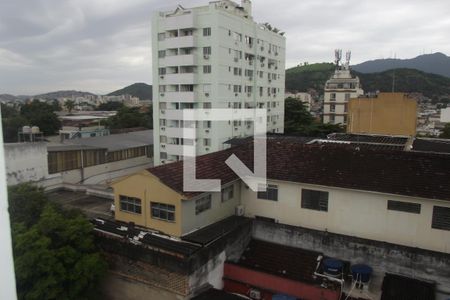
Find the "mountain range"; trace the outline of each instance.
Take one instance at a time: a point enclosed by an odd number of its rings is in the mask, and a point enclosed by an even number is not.
[[[152,86],[145,83],[134,83],[134,84],[108,94],[108,96],[116,96],[121,95],[128,94],[134,97],[137,97],[142,100],[152,100]]]
[[[365,62],[352,66],[352,70],[362,73],[375,73],[387,71],[387,70],[404,68],[411,69],[416,69],[425,72],[445,76],[450,78],[450,57],[442,53],[437,53],[421,55],[411,59],[378,59]]]

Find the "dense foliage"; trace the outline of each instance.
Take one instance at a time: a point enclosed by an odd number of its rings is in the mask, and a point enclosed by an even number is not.
[[[340,125],[330,124],[323,124],[314,119],[301,101],[291,98],[287,98],[285,101],[285,134],[290,135],[296,135],[312,137],[324,137],[328,134],[335,132],[343,132],[344,128]]]
[[[19,105],[15,107],[9,107],[5,105],[1,104],[1,112],[3,131],[3,137],[5,142],[13,142],[17,141],[17,135],[22,126],[28,125],[29,126],[38,126],[45,135],[52,135],[57,133],[60,128],[61,124],[57,116],[54,112],[57,107],[55,104],[49,104],[41,102],[37,100],[34,100],[27,104]]]
[[[108,267],[96,248],[92,231],[92,226],[79,212],[71,211],[64,211],[54,204],[48,201],[42,189],[35,187],[28,183],[12,187],[8,190],[9,206],[12,228],[13,249],[18,296],[19,300],[60,299],[96,299],[97,294],[96,287]]]
[[[306,92],[310,89],[314,89],[322,93],[325,83],[331,76],[335,69],[334,64],[328,63],[321,63],[317,64],[313,64],[309,65],[299,66],[286,70],[286,90],[293,92]]]
[[[144,127],[150,129],[154,128],[153,127],[152,109],[151,106],[147,113],[140,112],[139,108],[130,108],[125,106],[118,110],[116,115],[107,119],[105,124],[111,129],[120,129],[125,128]]]
[[[108,101],[110,102],[102,103],[94,110],[101,111],[117,111],[124,107],[124,104],[120,102],[114,101]]]

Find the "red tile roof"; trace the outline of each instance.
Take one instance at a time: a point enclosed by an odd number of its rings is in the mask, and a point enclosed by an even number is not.
[[[336,146],[305,145],[294,140],[272,137],[267,139],[267,179],[287,181],[385,193],[444,200],[450,200],[450,156],[437,154],[393,151],[376,151],[368,149],[358,150]],[[225,150],[197,157],[197,178],[221,179],[223,185],[239,178],[225,163],[225,160],[232,154],[237,155],[251,170],[253,165],[253,143],[248,143]],[[183,162],[178,162],[152,168],[147,171],[157,176],[166,185],[190,198],[201,193],[197,192],[183,192]]]

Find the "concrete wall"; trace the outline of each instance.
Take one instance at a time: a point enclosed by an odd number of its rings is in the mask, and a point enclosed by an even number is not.
[[[88,167],[81,169],[71,170],[60,173],[64,183],[75,184],[98,184],[108,182],[114,179],[132,174],[151,167],[153,166],[152,159],[145,156],[134,158],[112,162]]]
[[[448,108],[441,109],[441,113],[440,122],[446,123],[450,123],[450,107],[446,107]]]
[[[253,222],[253,237],[265,241],[321,252],[328,256],[351,262],[352,264],[363,263],[370,265],[374,270],[374,275],[369,289],[374,293],[380,295],[382,281],[386,272],[405,275],[410,277],[437,282],[438,299],[448,299],[450,291],[450,255],[391,244],[335,234],[329,232],[312,230],[300,227],[257,221]]]
[[[376,98],[365,98],[363,97],[349,100],[348,111],[349,120],[347,128],[347,132],[352,133],[386,134],[391,135],[403,135],[412,136],[416,134],[417,114],[417,101],[402,93],[379,93]]]
[[[245,215],[249,217],[261,216],[275,219],[280,223],[357,237],[431,250],[450,254],[450,231],[435,229],[431,228],[433,205],[450,207],[450,203],[446,201],[406,197],[372,192],[360,191],[326,187],[278,181],[269,181],[270,184],[278,185],[278,201],[273,201],[258,199],[256,193],[243,187],[241,197],[245,210]],[[325,191],[329,193],[328,212],[305,209],[301,208],[301,198],[302,188]],[[416,214],[398,211],[387,210],[387,200],[394,200],[421,204],[421,214]]]
[[[240,182],[233,183],[234,189],[234,195],[233,199],[230,199],[225,202],[221,202],[221,193],[211,193],[212,198],[211,209],[205,211],[197,215],[195,213],[195,199],[186,200],[182,202],[182,218],[183,222],[182,226],[182,230],[184,234],[192,231],[206,226],[216,222],[227,217],[231,216],[235,214],[235,208],[240,202]]]
[[[33,182],[41,181],[48,177],[47,158],[47,148],[45,143],[12,143],[10,144],[4,144],[4,148],[6,167],[7,181],[8,185],[14,185],[19,183],[32,181]]]

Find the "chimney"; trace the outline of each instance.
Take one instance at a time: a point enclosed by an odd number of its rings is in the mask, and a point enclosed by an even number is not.
[[[252,15],[252,5],[251,0],[241,0],[241,5],[247,13],[250,18]]]

